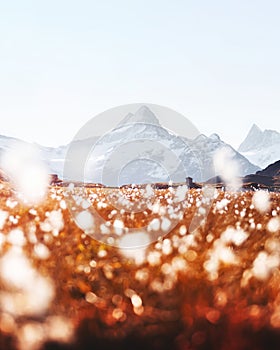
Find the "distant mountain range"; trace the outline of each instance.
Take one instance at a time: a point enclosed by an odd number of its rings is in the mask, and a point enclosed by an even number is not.
[[[143,106],[134,113],[129,113],[122,120],[111,132],[102,137],[96,136],[75,142],[76,150],[81,152],[89,145],[96,145],[88,158],[83,179],[76,177],[75,172],[66,179],[63,175],[64,163],[69,145],[61,146],[56,148],[39,146],[42,159],[47,163],[50,173],[54,173],[65,180],[83,181],[94,183],[101,183],[112,186],[135,183],[167,182],[171,180],[175,182],[184,182],[187,175],[198,182],[203,182],[217,175],[213,166],[213,158],[217,151],[223,148],[230,149],[233,159],[239,164],[240,176],[244,176],[255,173],[265,166],[280,158],[279,148],[280,144],[280,134],[275,131],[266,130],[263,132],[254,124],[248,135],[237,151],[232,147],[221,140],[217,133],[210,136],[200,135],[192,140],[176,136],[160,125],[159,119],[147,106]],[[0,135],[0,154],[11,146],[16,139]],[[122,168],[122,162],[126,165]],[[142,155],[137,159],[138,154]]]
[[[280,159],[280,133],[276,131],[272,130],[266,130],[262,131],[255,123],[251,128],[246,138],[241,144],[237,150],[244,156],[252,163],[258,166],[263,169],[264,168]]]

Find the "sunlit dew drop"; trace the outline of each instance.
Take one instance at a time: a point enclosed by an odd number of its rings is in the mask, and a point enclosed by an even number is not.
[[[26,241],[26,239],[22,230],[17,228],[12,230],[11,230],[7,237],[7,241],[11,244],[17,246],[21,246],[25,245]]]
[[[275,253],[276,251],[276,253],[280,251],[280,241],[277,239],[271,237],[267,239],[265,243],[265,247],[266,251],[268,251],[270,253]]]
[[[220,175],[226,183],[228,188],[234,190],[238,190],[241,185],[241,180],[239,179],[240,173],[240,165],[238,161],[234,157],[234,153],[230,147],[223,147],[217,151],[214,155],[214,166],[216,174],[220,174]]]
[[[224,198],[222,200],[217,202],[216,205],[217,210],[221,210],[225,208],[230,202],[228,199]]]
[[[110,214],[109,213],[108,217],[111,218],[117,214],[118,213],[117,210],[113,209],[115,210],[112,210]]]
[[[181,225],[179,229],[179,232],[181,236],[183,236],[187,233],[187,229],[185,225]]]
[[[124,315],[123,311],[121,309],[117,308],[115,308],[112,313],[113,318],[117,320],[120,320]]]
[[[15,142],[12,147],[3,154],[1,161],[1,166],[11,179],[19,193],[19,196],[22,201],[28,204],[37,203],[44,199],[47,189],[49,181],[48,169],[40,157],[39,149],[33,145],[20,142]]]
[[[270,232],[275,233],[280,230],[280,218],[278,217],[274,217],[272,218],[271,218],[267,225],[267,228]]]
[[[88,292],[87,294],[86,292],[85,298],[88,303],[93,304],[98,300],[98,298],[96,294],[92,292]]]
[[[101,258],[105,258],[107,255],[107,251],[104,249],[102,249],[98,251],[98,257]]]
[[[141,307],[142,305],[142,299],[137,294],[133,294],[135,295],[132,295],[131,300],[133,306],[137,308]]]
[[[154,218],[149,224],[147,229],[149,230],[147,231],[158,231],[160,228],[160,220],[158,218]]]
[[[39,243],[34,246],[34,253],[36,257],[42,260],[48,259],[50,255],[50,251],[49,251],[48,247],[41,243]]]
[[[12,201],[9,197],[6,202],[6,205],[7,207],[12,209],[16,207],[18,203],[17,201],[13,200]]]
[[[257,210],[261,213],[264,213],[269,211],[271,205],[270,202],[270,196],[268,192],[266,191],[261,190],[255,192],[252,199],[252,203]]]
[[[171,264],[165,263],[161,266],[161,270],[163,274],[168,275],[172,272],[172,266],[170,265]]]
[[[74,328],[72,322],[65,317],[59,316],[49,316],[46,321],[46,331],[48,338],[49,339],[55,341],[62,342],[66,343],[71,342],[73,336]]]
[[[30,214],[34,216],[38,215],[37,214],[37,210],[36,210],[33,208],[32,207],[29,211]]]
[[[57,210],[54,210],[46,214],[46,219],[42,222],[40,223],[40,227],[42,231],[47,232],[52,232],[52,233],[54,236],[58,236],[59,232],[63,229],[64,225],[63,215],[62,215],[61,211]]]
[[[113,224],[114,230],[117,235],[121,235],[123,231],[124,225],[123,221],[118,219],[116,219]]]
[[[142,268],[144,269],[140,269],[136,271],[135,275],[135,279],[140,282],[143,282],[144,283],[148,281],[149,277],[149,270],[146,268]]]
[[[32,266],[30,262],[19,247],[14,247],[5,254],[0,261],[0,271],[2,280],[5,286],[15,291],[12,293],[4,292],[1,294],[0,305],[4,311],[20,316],[28,315],[39,316],[47,310],[54,297],[54,287],[52,281],[39,274]]]
[[[210,243],[214,240],[214,235],[210,233],[206,236],[206,240],[209,244]]]
[[[60,203],[60,208],[64,210],[68,207],[67,206],[65,200],[61,200]]]
[[[222,241],[225,243],[232,243],[238,246],[242,245],[247,239],[249,235],[242,229],[235,229],[232,227],[228,227],[223,233],[221,236]]]
[[[171,226],[171,222],[168,218],[164,217],[162,220],[161,225],[161,229],[165,232],[169,231],[169,230]]]
[[[171,254],[173,250],[171,242],[169,239],[164,239],[162,247],[162,250],[163,254],[167,255]]]
[[[17,338],[18,346],[19,350],[23,350],[27,349],[32,350],[38,350],[42,346],[43,342],[45,339],[45,332],[43,326],[38,323],[32,322],[31,322],[24,324],[18,331]]]
[[[149,235],[145,232],[136,232],[134,233],[129,233],[124,235],[119,239],[118,246],[119,249],[121,254],[126,258],[134,260],[135,263],[139,265],[143,263],[145,263],[144,262],[146,258],[146,248],[149,243],[150,243],[150,239]]]
[[[13,215],[10,215],[9,217],[9,221],[13,224],[17,224],[18,222],[18,218]]]
[[[221,246],[217,251],[217,253],[219,261],[220,261],[226,264],[238,264],[238,260],[231,249],[228,247]]]
[[[84,211],[79,212],[76,216],[76,222],[79,227],[83,230],[89,230],[93,228],[94,222],[94,221],[93,217],[89,211],[84,210]]]
[[[151,209],[154,214],[158,214],[160,211],[160,203],[158,202],[156,202],[153,204]]]
[[[0,211],[0,230],[2,230],[9,215],[8,212],[1,210]]]
[[[172,268],[176,271],[183,271],[187,268],[187,264],[185,260],[186,259],[184,259],[180,257],[174,257],[172,260]],[[187,260],[191,261],[193,261],[195,260],[197,255],[194,251],[190,251],[191,253],[190,255],[189,253],[188,259],[189,257],[192,258]]]
[[[280,262],[279,257],[279,256],[275,254],[273,255],[268,255],[266,252],[262,251],[257,256],[253,263],[252,274],[253,272],[254,277],[260,280],[264,280],[268,278],[270,274],[273,269],[278,267]]]
[[[147,260],[149,264],[149,265],[154,266],[160,265],[161,261],[161,256],[160,252],[156,251],[152,251],[151,253],[150,251],[147,257]]]
[[[31,268],[29,262],[25,256],[19,251],[14,249],[9,250],[0,261],[0,266],[1,276],[7,286],[18,288],[24,288],[28,282],[33,278],[34,272]]]

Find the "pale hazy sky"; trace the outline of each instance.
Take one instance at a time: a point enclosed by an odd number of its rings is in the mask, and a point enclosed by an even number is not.
[[[117,105],[139,102],[153,103],[167,106],[187,116],[202,133],[209,134],[216,132],[226,141],[236,146],[243,140],[253,122],[264,128],[280,130],[280,2],[276,0],[219,0],[143,0],[139,1],[125,0],[55,0],[16,0],[0,1],[0,134],[17,137],[47,145],[56,145],[70,142],[77,131],[94,115]]]

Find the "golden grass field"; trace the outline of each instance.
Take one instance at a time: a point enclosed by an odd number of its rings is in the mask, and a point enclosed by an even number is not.
[[[142,261],[135,261],[133,257],[134,251],[129,255],[116,248],[97,241],[78,228],[68,210],[64,187],[49,186],[47,197],[41,204],[34,206],[25,206],[17,199],[17,194],[8,183],[0,182],[0,350],[75,349],[229,349],[280,349],[280,193],[270,193],[267,208],[257,208],[253,203],[254,192],[225,192],[215,189],[215,197],[204,223],[194,233],[188,230],[191,221],[201,203],[202,190],[189,190],[185,196],[189,204],[182,218],[170,232],[163,235],[145,249]],[[130,212],[112,213],[114,209],[107,199],[113,189],[92,188],[87,189],[91,203],[105,220],[112,223],[117,218],[123,222],[125,227],[145,227],[153,218],[161,216],[148,209],[134,214]],[[137,188],[123,190],[129,201],[139,201]],[[157,190],[154,197],[162,198],[161,206],[165,205],[168,189]]]

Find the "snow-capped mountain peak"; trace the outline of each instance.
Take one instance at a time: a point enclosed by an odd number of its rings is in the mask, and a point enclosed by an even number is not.
[[[238,152],[221,140],[216,133],[208,137],[202,134],[192,140],[173,135],[161,126],[158,118],[148,107],[143,105],[134,113],[127,114],[118,125],[107,134],[97,136],[97,140],[89,139],[75,141],[72,145],[78,153],[88,148],[88,142],[92,145],[83,174],[83,178],[77,177],[75,172],[69,176],[65,175],[63,167],[69,145],[56,148],[39,147],[42,159],[47,163],[50,171],[57,174],[63,179],[77,181],[95,182],[113,186],[129,183],[167,182],[171,179],[175,182],[184,182],[186,177],[190,176],[196,181],[205,181],[216,175],[213,162],[216,152],[225,148],[230,148],[234,159],[239,164],[241,176],[255,172],[260,169],[249,161]],[[8,147],[7,140],[0,137],[0,153]]]
[[[241,144],[238,149],[239,152],[245,152],[249,150],[258,146],[259,143],[262,142],[263,134],[262,130],[255,124],[253,124],[247,135],[245,139]]]
[[[216,133],[214,133],[210,135],[209,138],[214,141],[221,141],[220,136]]]
[[[119,124],[120,125],[138,123],[145,123],[149,124],[160,125],[158,118],[155,115],[147,106],[143,105],[133,114],[134,113],[129,113],[123,118]]]
[[[262,131],[255,123],[251,128],[248,134],[245,139],[241,144],[237,150],[246,157],[253,163],[263,168],[267,167],[270,164],[280,159],[280,133],[274,130],[266,130]]]

